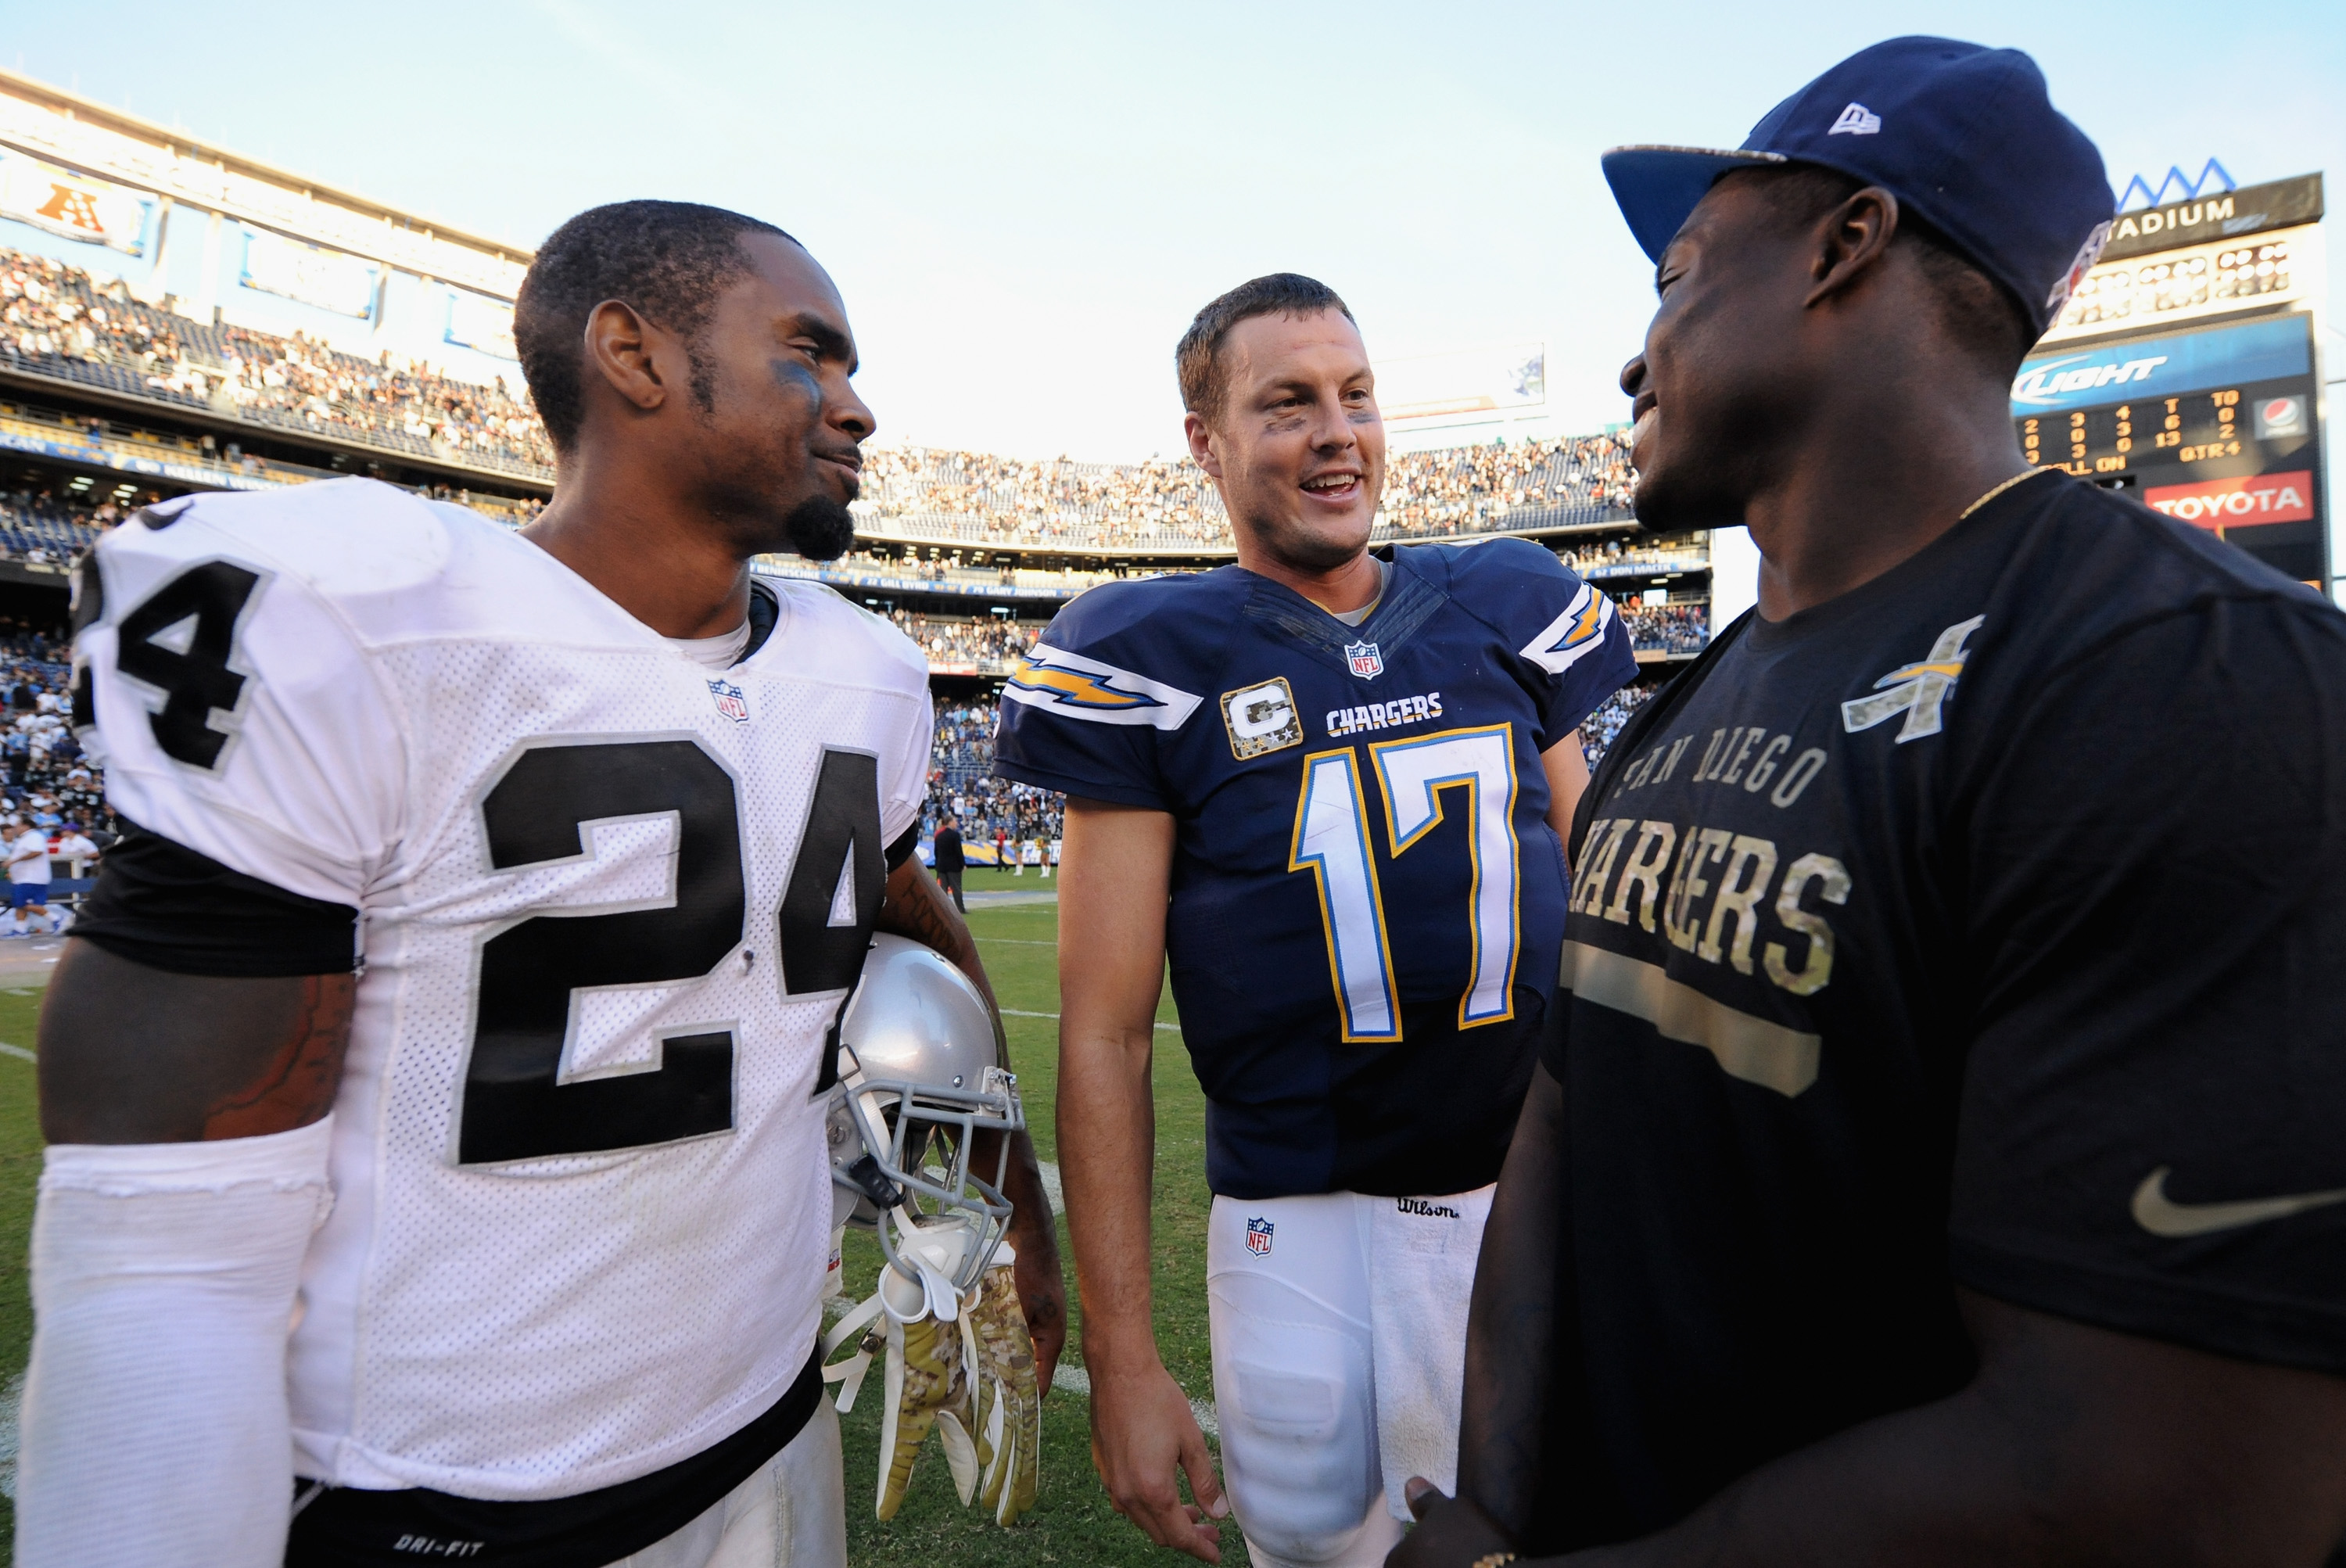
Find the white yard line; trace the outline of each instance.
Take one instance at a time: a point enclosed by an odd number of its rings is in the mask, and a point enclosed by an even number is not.
[[[37,1058],[34,1052],[14,1044],[0,1041],[0,1053],[28,1062],[36,1062]]]

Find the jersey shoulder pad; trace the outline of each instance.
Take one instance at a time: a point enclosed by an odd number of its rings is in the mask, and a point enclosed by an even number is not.
[[[1082,594],[1055,618],[1040,641],[1023,657],[1003,690],[1004,698],[1038,711],[1096,723],[1178,730],[1200,706],[1224,638],[1213,630],[1218,621],[1225,626],[1238,602],[1237,585],[1219,572],[1102,585]]]
[[[1617,617],[1610,597],[1583,579],[1546,548],[1525,539],[1495,539],[1480,545],[1433,546],[1449,557],[1449,589],[1454,600],[1515,644],[1517,656],[1557,677],[1604,647]]]
[[[108,799],[129,820],[236,871],[309,897],[353,905],[394,839],[408,775],[406,710],[372,657],[362,625],[390,622],[444,579],[449,555],[449,525],[426,504],[386,485],[353,481],[318,484],[286,492],[204,496],[112,530],[94,550],[103,608],[87,609],[76,642],[76,719],[92,751],[107,761]]]
[[[451,524],[494,530],[495,525],[462,508],[431,504],[380,482],[350,478],[261,492],[209,493],[148,509],[99,543],[108,571],[138,563],[165,569],[212,556],[235,558],[299,580],[327,600],[358,600],[410,591],[443,574],[451,557]]]
[[[825,673],[835,678],[906,687],[925,692],[928,675],[926,657],[904,632],[886,617],[852,601],[827,585],[802,578],[762,576],[757,579],[773,590],[787,619],[766,647],[788,640],[797,660],[811,647],[831,663]],[[790,636],[792,626],[819,628],[817,635],[804,640]]]

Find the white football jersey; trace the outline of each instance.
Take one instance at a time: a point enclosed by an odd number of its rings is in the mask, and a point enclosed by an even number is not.
[[[894,627],[816,585],[777,581],[778,623],[757,652],[721,674],[700,667],[542,550],[470,513],[355,479],[258,495],[209,495],[106,536],[94,554],[102,608],[78,636],[112,805],[130,821],[280,889],[358,908],[364,969],[332,1139],[333,1211],[307,1257],[289,1368],[298,1472],[341,1486],[430,1489],[499,1502],[566,1496],[640,1477],[699,1452],[768,1409],[803,1369],[816,1336],[832,1205],[817,1084],[828,1030],[857,974],[882,891],[883,849],[913,823],[923,793],[932,728],[923,658]]]

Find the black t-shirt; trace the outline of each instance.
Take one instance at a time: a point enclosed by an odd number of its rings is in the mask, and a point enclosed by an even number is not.
[[[1549,1451],[1556,1480],[1542,1550],[1621,1538],[1665,1526],[1753,1467],[1860,1421],[1953,1392],[1974,1370],[1954,1285],[2035,1309],[2240,1358],[2346,1373],[2346,620],[2312,593],[2202,534],[2079,482],[2047,473],[2016,484],[1901,566],[1841,597],[1776,624],[1748,616],[1627,728],[1580,805],[1560,1005],[1544,1057],[1566,1095],[1568,1238],[1559,1260],[1564,1349]]]

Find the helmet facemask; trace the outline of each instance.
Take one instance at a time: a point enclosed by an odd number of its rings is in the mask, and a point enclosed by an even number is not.
[[[874,1230],[888,1265],[909,1284],[934,1275],[957,1296],[974,1286],[1005,1234],[1013,1206],[1004,1194],[1012,1135],[1026,1126],[1014,1075],[990,1064],[972,1089],[898,1079],[866,1079],[844,1045],[839,1108],[853,1129],[852,1157],[843,1166],[834,1161],[834,1182],[856,1198],[848,1224]],[[994,1134],[993,1156],[984,1175],[973,1169],[979,1134]]]
[[[995,1064],[994,1025],[974,983],[934,952],[901,937],[878,935],[838,1027],[840,1084],[829,1112],[829,1138],[840,1221],[875,1231],[887,1261],[881,1293],[892,1314],[906,1321],[920,1315],[923,1299],[951,1319],[960,1297],[973,1288],[1002,1243],[1013,1207],[1004,1194],[1012,1136],[1026,1127],[1014,1074]],[[981,1135],[994,1143],[988,1158],[978,1158]]]

